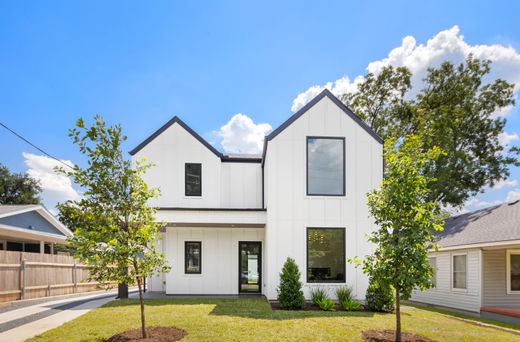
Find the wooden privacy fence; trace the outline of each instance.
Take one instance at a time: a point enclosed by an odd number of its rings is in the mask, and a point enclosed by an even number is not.
[[[7,251],[0,251],[0,302],[13,301],[13,300],[37,298],[49,296],[68,294],[91,291],[99,289],[97,282],[88,282],[89,275],[89,271],[87,267],[76,262],[73,257],[66,255],[57,255]]]

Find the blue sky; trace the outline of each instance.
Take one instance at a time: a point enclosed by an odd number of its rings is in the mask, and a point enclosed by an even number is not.
[[[233,151],[244,145],[247,153],[257,150],[264,134],[281,123],[314,94],[326,86],[337,93],[354,86],[356,77],[387,64],[410,66],[419,76],[428,67],[446,59],[458,61],[469,51],[496,59],[496,76],[520,84],[520,24],[517,19],[520,3],[492,1],[486,3],[443,1],[431,2],[318,2],[314,1],[286,2],[205,2],[61,1],[6,1],[0,1],[0,120],[53,155],[77,163],[84,162],[66,135],[78,117],[89,119],[99,113],[111,124],[120,123],[129,138],[125,148],[129,150],[176,114],[218,148]],[[51,174],[51,163],[38,152],[4,130],[0,130],[0,162],[17,171],[29,171],[45,183],[44,201],[51,206],[58,200],[75,197],[74,187],[65,180]],[[510,180],[499,189],[491,189],[467,205],[469,210],[497,202],[520,197],[520,170],[514,169]],[[520,111],[513,109],[507,113],[506,141],[517,145],[520,129]]]

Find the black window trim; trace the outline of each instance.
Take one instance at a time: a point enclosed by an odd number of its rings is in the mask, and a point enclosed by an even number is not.
[[[185,175],[184,181],[185,185],[185,196],[188,197],[202,197],[202,163],[185,162],[185,171],[184,175]],[[188,194],[187,179],[187,166],[190,165],[200,165],[200,190],[198,194]]]
[[[306,196],[317,196],[338,197],[342,197],[346,196],[346,154],[345,137],[327,136],[306,136],[306,146],[305,144],[306,151]],[[309,139],[321,139],[338,140],[342,140],[343,146],[343,185],[342,194],[309,194],[309,174],[308,170],[309,160],[309,149],[308,147]]]
[[[311,284],[328,284],[332,283],[341,284],[345,284],[347,279],[346,270],[347,266],[346,257],[346,227],[324,227],[310,226],[306,228],[305,241],[306,239],[306,263],[305,267],[306,279],[306,283]],[[332,229],[343,230],[343,255],[342,260],[344,260],[344,280],[342,281],[333,280],[327,281],[319,280],[321,281],[308,281],[309,274],[308,270],[309,266],[309,252],[308,239],[309,229]]]
[[[185,241],[184,248],[185,253],[184,272],[186,274],[201,274],[202,272],[202,241]],[[199,246],[199,271],[197,272],[192,271],[188,271],[188,247],[187,249],[188,244],[198,244]]]
[[[252,240],[239,240],[238,243],[238,290],[239,294],[257,294],[262,293],[262,276],[263,270],[262,257],[262,241]],[[242,244],[247,244],[250,243],[259,244],[259,254],[258,258],[259,276],[259,291],[241,291],[241,284],[241,248]]]

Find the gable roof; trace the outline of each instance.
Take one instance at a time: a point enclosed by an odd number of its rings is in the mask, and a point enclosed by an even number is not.
[[[283,123],[277,128],[265,137],[262,156],[262,167],[265,162],[265,157],[267,150],[268,141],[272,140],[295,121],[325,97],[329,98],[333,103],[337,106],[348,116],[362,128],[379,143],[384,144],[383,139],[361,119],[355,114],[342,102],[327,89],[325,89]]]
[[[445,220],[444,231],[438,233],[439,239],[438,244],[442,247],[448,247],[487,243],[505,242],[515,240],[520,240],[520,204],[518,200],[514,202],[506,203],[486,208],[472,212],[452,217]]]
[[[65,236],[71,236],[74,234],[64,225],[50,212],[42,205],[37,204],[35,205],[0,205],[0,218],[3,218],[17,215],[33,211],[37,212],[43,219],[47,221]]]

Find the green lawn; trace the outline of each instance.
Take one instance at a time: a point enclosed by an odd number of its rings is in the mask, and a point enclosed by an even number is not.
[[[361,331],[369,329],[385,329],[394,327],[395,315],[389,314],[307,311],[272,311],[268,303],[263,299],[247,298],[245,299],[148,299],[146,309],[148,325],[168,326],[172,325],[186,330],[188,334],[185,341],[270,341],[274,340],[301,341],[361,340]],[[139,311],[138,302],[133,300],[111,302],[53,330],[30,340],[33,341],[96,341],[126,330],[139,327]],[[439,341],[520,341],[520,336],[491,328],[477,326],[440,313],[418,308],[408,308],[403,313],[403,330],[423,335]]]

